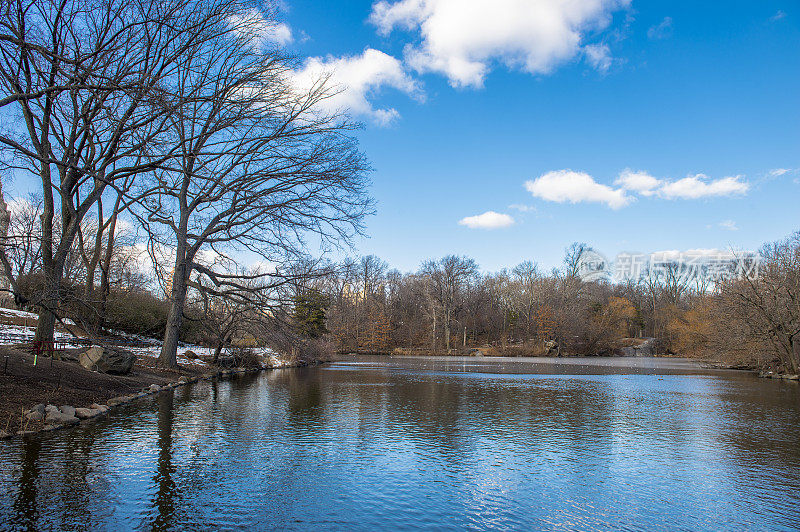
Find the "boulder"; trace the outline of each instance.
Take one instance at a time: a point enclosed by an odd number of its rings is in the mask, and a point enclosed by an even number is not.
[[[116,397],[112,398],[107,401],[107,405],[108,407],[112,407],[116,406],[130,402],[130,398],[126,397],[122,396],[124,397]]]
[[[76,408],[71,406],[66,406],[66,405],[59,408],[60,412],[68,416],[75,416],[76,412]]]
[[[73,415],[70,415],[62,412],[57,408],[52,405],[48,405],[46,408],[47,411],[45,419],[46,423],[50,424],[71,425],[79,422],[79,419]]]
[[[136,356],[129,352],[121,349],[114,349],[97,346],[93,346],[80,353],[78,360],[81,365],[88,370],[111,374],[122,375],[129,373],[135,362]]]
[[[25,416],[29,421],[38,422],[45,420],[45,404],[38,404],[25,412]]]
[[[191,350],[188,350],[184,352],[184,357],[190,360],[200,359],[199,358],[199,356]]]
[[[656,355],[656,339],[651,337],[642,339],[640,343],[620,348],[621,356],[642,357],[651,357]]]
[[[89,406],[90,409],[99,411],[100,413],[104,413],[108,412],[109,408],[109,406],[107,405],[103,405],[95,403],[94,403]]]
[[[155,384],[151,384],[148,389],[149,391],[153,393],[158,392],[162,389],[161,388],[159,385]]]
[[[30,411],[25,413],[25,418],[30,421],[33,422],[40,422],[44,420],[46,415],[42,413],[37,411]]]
[[[95,417],[101,413],[101,411],[96,409],[88,408],[76,408],[75,413],[76,417],[80,419],[89,419]]]

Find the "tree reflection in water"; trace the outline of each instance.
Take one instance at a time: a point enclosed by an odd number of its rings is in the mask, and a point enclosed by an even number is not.
[[[175,501],[177,494],[177,487],[173,477],[175,469],[172,463],[172,440],[174,395],[170,391],[157,395],[158,414],[157,418],[158,436],[158,446],[157,473],[153,479],[157,489],[155,499],[152,504],[156,512],[151,529],[155,531],[168,530],[175,516]]]

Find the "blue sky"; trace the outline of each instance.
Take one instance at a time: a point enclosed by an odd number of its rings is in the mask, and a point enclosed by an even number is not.
[[[286,0],[283,15],[294,39],[287,45],[299,58],[348,72],[334,79],[353,93],[341,102],[365,123],[360,143],[374,165],[373,188],[378,213],[368,220],[368,238],[356,242],[360,254],[375,253],[402,270],[414,270],[422,260],[451,253],[470,255],[486,270],[496,270],[531,258],[547,268],[558,265],[566,245],[583,240],[612,258],[619,251],[738,247],[751,249],[800,229],[800,171],[800,5],[796,2],[630,2],[576,1],[578,13],[564,13],[558,2],[463,1],[461,16],[447,18],[450,0],[412,0],[327,2]],[[548,33],[547,23],[519,21],[531,13],[524,4],[543,4],[558,26],[559,15],[580,21],[544,39],[531,34]],[[513,218],[513,225],[491,229],[461,225],[458,221],[490,211]],[[435,65],[466,56],[484,69],[481,82]],[[638,193],[614,184],[626,168],[656,179]],[[398,63],[371,69],[364,59],[369,51],[383,52]],[[550,173],[549,178],[529,192],[524,185]],[[478,220],[503,225],[509,219],[491,215]],[[387,124],[375,111],[395,110]],[[506,9],[506,18],[491,11]]]
[[[415,270],[423,260],[452,253],[471,256],[486,270],[493,271],[532,259],[546,269],[559,264],[565,247],[574,241],[584,241],[611,258],[619,252],[729,248],[757,249],[763,242],[781,238],[800,228],[800,3],[793,1],[726,2],[610,0],[353,0],[333,2],[282,0],[280,12],[283,24],[267,33],[298,58],[298,79],[329,71],[342,93],[330,104],[345,108],[366,125],[358,137],[374,168],[372,193],[377,201],[377,214],[367,220],[367,238],[357,239],[355,254],[376,254],[403,271]],[[26,192],[30,183],[18,178],[8,186],[12,195]]]

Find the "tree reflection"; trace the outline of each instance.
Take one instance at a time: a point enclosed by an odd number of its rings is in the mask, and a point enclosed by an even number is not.
[[[16,499],[13,504],[13,512],[10,523],[13,529],[30,530],[36,530],[36,522],[38,517],[37,502],[37,483],[39,475],[39,456],[41,449],[41,441],[37,438],[25,438],[22,444],[21,472],[18,484],[19,488]]]
[[[158,451],[157,473],[154,479],[158,491],[153,505],[157,512],[152,528],[153,531],[167,530],[173,522],[175,515],[175,501],[177,494],[177,488],[173,478],[175,468],[172,463],[172,442],[173,408],[174,397],[171,391],[157,395],[158,413]]]

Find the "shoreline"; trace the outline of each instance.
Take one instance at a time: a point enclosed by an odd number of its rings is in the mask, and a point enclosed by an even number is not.
[[[722,364],[718,361],[676,356],[648,356],[632,357],[628,356],[608,357],[565,356],[559,357],[515,357],[432,355],[377,355],[345,354],[336,356],[335,360],[344,362],[356,360],[367,361],[383,361],[400,360],[415,361],[423,366],[430,363],[440,363],[453,366],[453,370],[463,366],[471,371],[484,370],[488,373],[544,374],[563,375],[626,374],[679,375],[710,375],[722,373],[729,373],[792,381],[798,381],[798,376],[790,374],[780,374],[738,365],[731,366]]]
[[[607,368],[645,370],[659,370],[685,372],[695,370],[702,370],[710,372],[727,371],[752,374],[758,377],[794,381],[800,381],[800,375],[784,372],[777,372],[751,365],[726,363],[715,359],[706,359],[673,355],[631,356],[598,356],[566,355],[559,357],[535,356],[488,356],[437,354],[379,354],[345,353],[336,355],[338,361],[358,357],[392,360],[407,359],[425,361],[437,361],[456,364],[467,363],[491,366],[495,363],[556,367]]]
[[[115,408],[136,400],[193,383],[287,367],[300,367],[304,363],[284,361],[280,364],[257,367],[221,368],[197,364],[181,364],[177,370],[165,370],[152,366],[153,361],[140,356],[128,375],[114,375],[86,370],[76,362],[55,360],[43,356],[33,365],[33,355],[10,346],[0,346],[0,417],[0,440],[26,436],[68,428],[106,415]]]

